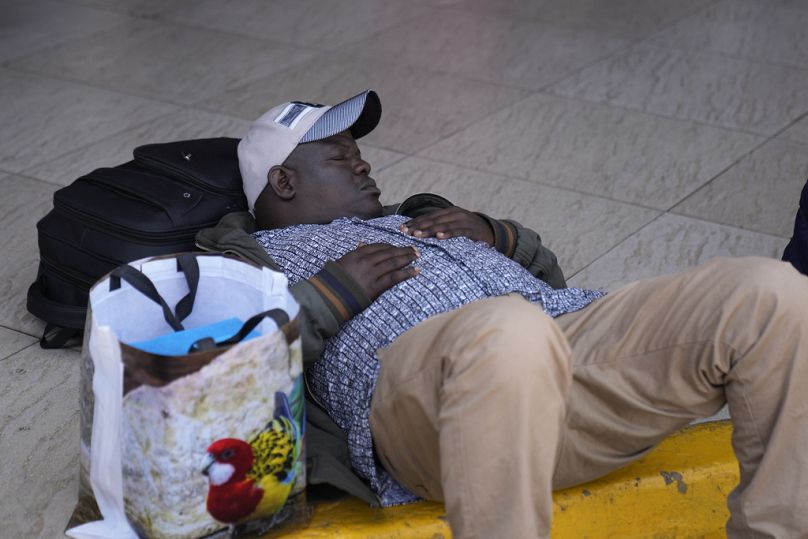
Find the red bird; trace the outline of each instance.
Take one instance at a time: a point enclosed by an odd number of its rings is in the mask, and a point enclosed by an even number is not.
[[[276,395],[276,406],[273,420],[248,443],[242,440],[231,438],[220,439],[209,445],[203,472],[209,479],[209,488],[206,507],[209,513],[218,521],[232,525],[251,519],[270,517],[283,507],[295,481],[300,464],[301,440],[300,432],[292,416],[287,397],[279,391]]]

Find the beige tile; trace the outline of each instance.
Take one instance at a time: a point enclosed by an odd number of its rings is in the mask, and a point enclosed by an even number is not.
[[[4,359],[9,356],[18,352],[36,342],[36,339],[28,335],[12,330],[0,327],[0,360]]]
[[[611,53],[627,44],[626,40],[589,32],[503,17],[465,13],[449,9],[441,10],[430,16],[416,19],[344,48],[352,54],[392,60],[399,63],[424,67],[440,72],[459,75],[472,79],[537,89],[559,80],[569,73]]]
[[[127,18],[106,11],[90,9],[57,1],[41,0],[16,0],[4,2],[0,8],[0,61],[6,61],[77,38],[94,34],[123,23]]]
[[[807,115],[783,132],[780,136],[787,139],[808,144],[808,115]]]
[[[669,208],[702,185],[762,141],[758,137],[610,107],[561,98],[537,95],[489,117],[423,151],[421,155],[481,170],[572,189],[664,210]]]
[[[808,67],[808,42],[805,38],[805,29],[808,25],[808,11],[780,8],[775,4],[732,0],[722,2],[681,21],[672,27],[653,37],[652,42],[664,47],[680,47],[698,51],[721,53],[737,57],[777,64],[787,64],[799,67]]]
[[[129,96],[43,77],[0,68],[0,101],[3,105],[0,109],[0,169],[17,172],[105,138],[151,119],[178,110],[173,106],[141,98]]]
[[[380,126],[365,138],[369,144],[406,153],[421,149],[484,116],[526,96],[528,91],[484,82],[473,82],[416,68],[396,66],[376,60],[352,59],[343,55],[329,55],[317,59],[219,96],[202,104],[206,108],[222,111],[248,119],[254,119],[273,106],[292,99],[330,104],[339,102],[367,88],[372,88],[377,91],[382,101],[383,113]]]
[[[4,524],[0,536],[10,538],[46,538],[63,537],[63,531],[76,501],[78,482],[79,428],[79,353],[69,350],[43,350],[35,345],[0,362],[0,470],[0,519]]]
[[[0,266],[0,304],[3,308],[0,312],[0,325],[33,335],[40,335],[45,325],[26,311],[26,291],[36,277],[38,264],[38,254],[36,222],[52,208],[52,194],[57,186],[17,176],[11,176],[0,179],[0,190],[5,194],[0,199],[0,230],[5,231],[0,240],[0,252],[4,253],[3,262]]]
[[[225,115],[190,109],[184,109],[175,113],[162,116],[151,121],[26,171],[26,175],[61,185],[65,185],[96,168],[121,164],[132,159],[132,153],[135,147],[146,144],[198,138],[219,137],[242,137],[250,126],[248,121]]]
[[[707,220],[789,238],[793,230],[794,216],[799,206],[800,193],[808,176],[808,146],[781,140],[772,140],[743,159],[726,172],[673,208],[672,212],[698,217]]]
[[[540,233],[544,242],[555,252],[564,271],[570,275],[587,265],[657,216],[659,212],[583,194],[508,178],[417,158],[408,158],[379,173],[376,178],[382,191],[385,203],[399,202],[412,194],[430,192],[442,195],[457,205],[473,211],[480,211],[493,217],[513,219]]]
[[[665,0],[612,0],[605,2],[598,0],[509,0],[494,2],[487,0],[466,0],[455,3],[456,8],[529,19],[574,27],[575,28],[609,33],[618,37],[641,37],[658,28],[691,13],[708,4],[708,0],[687,0],[672,2]]]
[[[428,7],[408,2],[392,2],[388,0],[309,0],[302,2],[295,0],[239,0],[237,10],[231,3],[218,0],[184,0],[175,3],[161,16],[180,23],[194,25],[291,44],[327,49],[361,39],[431,11]]]
[[[570,279],[570,285],[575,286],[612,290],[633,281],[684,270],[698,265],[718,256],[759,256],[779,259],[788,240],[778,237],[674,215],[667,214],[635,234],[604,256]]]
[[[155,21],[134,20],[130,23],[86,39],[79,39],[50,50],[24,58],[12,64],[25,69],[68,78],[129,93],[148,96],[184,105],[192,104],[216,94],[268,75],[309,57],[312,53],[268,40],[261,40],[220,32]]]
[[[798,68],[775,66],[712,54],[693,52],[642,44],[620,52],[597,64],[583,70],[552,88],[552,92],[557,94],[721,126],[770,135],[789,124],[808,110],[808,104],[800,97],[808,93],[808,72]]]

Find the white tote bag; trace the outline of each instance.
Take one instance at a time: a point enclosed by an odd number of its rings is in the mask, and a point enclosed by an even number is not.
[[[220,531],[264,531],[281,523],[298,522],[309,518],[305,498],[304,411],[301,350],[296,318],[299,308],[289,292],[285,275],[228,257],[197,253],[139,260],[117,269],[91,288],[84,346],[81,477],[79,500],[66,534],[77,539],[146,537],[161,538],[205,537]],[[221,326],[223,320],[240,330],[228,339],[206,337],[206,332]],[[187,350],[165,352],[173,345],[187,346],[189,337],[195,343]]]

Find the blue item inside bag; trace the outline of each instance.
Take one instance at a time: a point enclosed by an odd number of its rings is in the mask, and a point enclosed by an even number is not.
[[[171,333],[148,340],[131,343],[129,345],[147,352],[161,355],[174,356],[187,354],[192,344],[201,339],[211,338],[217,343],[227,340],[238,332],[245,323],[238,318],[234,317],[211,324],[194,328]],[[254,328],[241,342],[260,336],[258,330]]]

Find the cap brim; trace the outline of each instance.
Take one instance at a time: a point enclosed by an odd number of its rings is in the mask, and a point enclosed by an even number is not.
[[[332,107],[322,114],[301,139],[300,143],[312,142],[324,139],[349,129],[354,139],[358,139],[370,133],[380,121],[381,111],[380,99],[374,90],[367,90]]]

